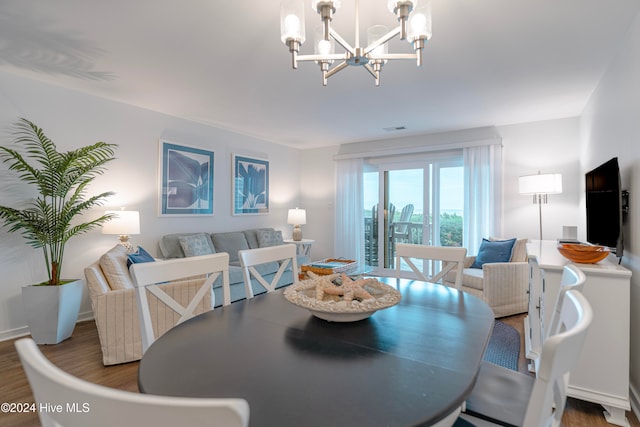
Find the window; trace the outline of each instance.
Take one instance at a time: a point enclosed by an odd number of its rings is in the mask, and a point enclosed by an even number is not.
[[[461,150],[453,153],[432,155],[421,160],[402,161],[389,163],[370,161],[364,171],[363,178],[365,262],[369,265],[390,269],[394,268],[396,243],[401,242],[450,246],[462,246],[463,224],[464,177]]]

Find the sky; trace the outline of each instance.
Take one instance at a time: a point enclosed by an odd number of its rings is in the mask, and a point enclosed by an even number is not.
[[[390,194],[390,201],[395,205],[397,210],[401,210],[403,206],[410,203],[414,204],[414,214],[423,214],[424,191],[423,174],[423,169],[390,170],[389,188]],[[463,168],[459,167],[441,168],[441,187],[446,190],[441,191],[441,210],[461,215],[463,210]],[[364,174],[364,209],[369,210],[378,200],[378,172]]]

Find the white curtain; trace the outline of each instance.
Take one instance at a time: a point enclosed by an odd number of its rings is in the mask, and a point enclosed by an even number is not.
[[[364,218],[363,195],[363,159],[346,159],[337,161],[337,181],[335,211],[335,217],[334,256],[338,258],[342,257],[348,259],[356,260],[360,265],[364,265]]]
[[[501,145],[496,144],[463,148],[464,174],[464,213],[463,236],[463,246],[466,247],[469,255],[476,255],[483,237],[499,236],[501,232],[502,194],[502,162]]]

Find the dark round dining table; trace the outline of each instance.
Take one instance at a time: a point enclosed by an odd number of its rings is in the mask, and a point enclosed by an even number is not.
[[[250,426],[349,426],[405,426],[432,425],[460,407],[472,389],[494,324],[493,312],[486,303],[474,296],[442,285],[404,279],[377,278],[402,292],[400,304],[376,312],[368,319],[348,323],[324,321],[286,300],[281,289],[204,313],[178,325],[157,339],[146,352],[139,364],[138,383],[141,392],[159,395],[220,398],[239,397],[248,400],[250,408]]]

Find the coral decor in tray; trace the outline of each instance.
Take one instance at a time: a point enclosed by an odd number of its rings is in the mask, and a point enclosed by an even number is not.
[[[352,279],[343,273],[330,275],[318,275],[312,272],[307,272],[312,278],[287,287],[284,292],[285,298],[293,304],[308,310],[315,316],[325,320],[337,322],[351,322],[366,319],[377,311],[397,304],[401,298],[401,294],[396,289],[373,278]]]
[[[603,246],[583,244],[569,244],[565,243],[557,246],[558,251],[566,258],[576,263],[582,263],[593,264],[602,260],[608,256],[610,252],[609,248]]]

